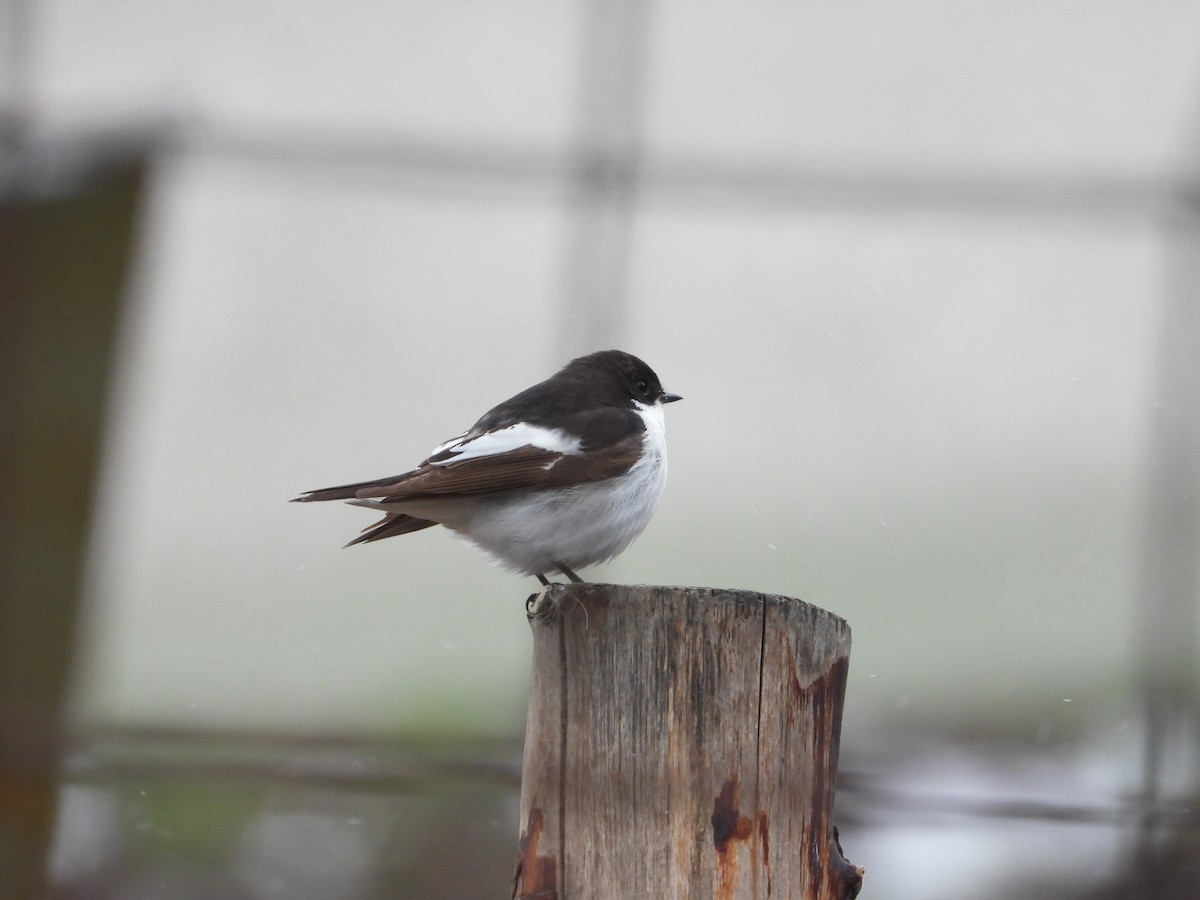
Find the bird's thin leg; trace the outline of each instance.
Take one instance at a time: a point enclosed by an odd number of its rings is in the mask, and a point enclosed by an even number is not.
[[[564,564],[555,561],[555,565],[563,575],[564,575],[571,581],[575,583],[583,583],[584,579],[580,578],[577,574]]]
[[[543,586],[548,586],[550,583],[550,581],[544,577],[542,573],[534,573]]]

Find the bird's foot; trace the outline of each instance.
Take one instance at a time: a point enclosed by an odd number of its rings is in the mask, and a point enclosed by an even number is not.
[[[561,573],[567,577],[572,583],[584,583],[584,579],[578,576],[575,572],[565,565],[555,561],[555,565]]]

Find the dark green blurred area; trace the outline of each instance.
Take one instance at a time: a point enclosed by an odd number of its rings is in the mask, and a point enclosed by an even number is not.
[[[199,897],[250,898],[268,896],[307,898],[482,897],[502,895],[511,876],[519,784],[519,745],[514,742],[406,742],[184,733],[117,733],[92,737],[74,753],[65,781],[60,841],[70,855],[56,861],[56,897]]]

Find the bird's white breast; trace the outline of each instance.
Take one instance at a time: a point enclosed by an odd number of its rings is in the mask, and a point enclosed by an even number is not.
[[[469,521],[456,530],[508,567],[529,574],[552,572],[559,563],[575,569],[608,560],[623,551],[645,528],[661,500],[668,474],[663,410],[659,404],[635,405],[645,424],[641,457],[625,474],[606,480],[565,489],[541,491],[521,496],[481,498],[470,512]]]

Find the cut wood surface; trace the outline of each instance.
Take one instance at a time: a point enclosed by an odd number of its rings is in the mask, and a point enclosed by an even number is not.
[[[797,898],[819,900],[855,897],[863,871],[843,860],[831,819],[850,642],[849,626],[839,617],[796,599],[752,592],[701,588],[572,584],[550,586],[531,599],[534,658],[524,757],[520,847],[513,897],[546,900],[704,898]]]

